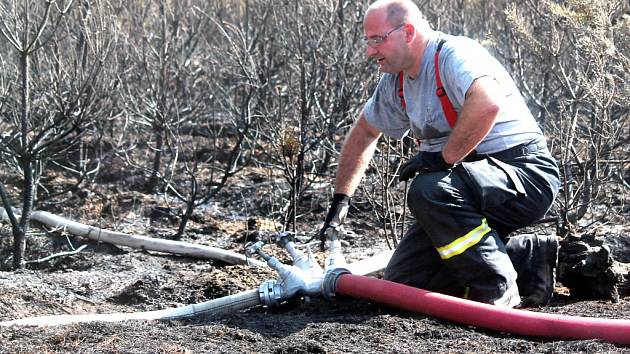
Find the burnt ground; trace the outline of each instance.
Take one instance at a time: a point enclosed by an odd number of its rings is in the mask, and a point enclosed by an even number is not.
[[[94,323],[40,328],[30,327],[0,327],[0,353],[311,353],[384,352],[388,353],[427,352],[475,353],[522,352],[598,352],[615,353],[630,352],[630,348],[594,340],[560,341],[531,338],[482,330],[359,300],[339,299],[332,301],[316,298],[309,301],[296,301],[271,309],[258,307],[216,318],[202,317],[181,321],[158,322],[136,321],[121,323]],[[86,244],[83,252],[38,263],[30,263],[24,271],[10,271],[10,228],[3,223],[0,240],[0,300],[0,321],[39,315],[147,311],[200,302],[255,288],[264,280],[274,278],[274,274],[265,269],[149,252],[95,242],[56,231],[35,227],[29,238],[27,259],[34,260]],[[154,212],[164,210],[157,198],[134,192],[119,192],[109,196],[103,193],[83,193],[66,208],[52,211],[78,221],[127,232],[134,232],[159,237],[170,237],[176,228],[176,218]],[[264,219],[234,215],[228,210],[237,210],[232,202],[225,202],[197,211],[183,241],[217,246],[242,252],[244,240],[269,229]],[[630,298],[623,292],[618,302],[570,297],[570,292],[559,284],[551,304],[536,311],[603,318],[630,318]],[[357,234],[346,240],[345,251],[350,262],[388,247],[372,225],[355,214],[350,226]],[[319,224],[319,214],[299,224],[303,230],[315,230]],[[284,254],[269,247],[269,252],[285,260]],[[627,233],[627,227],[616,228],[616,234]]]

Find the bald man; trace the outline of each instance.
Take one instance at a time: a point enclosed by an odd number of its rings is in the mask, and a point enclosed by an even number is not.
[[[366,12],[363,23],[367,57],[375,61],[383,75],[346,138],[342,148],[335,183],[335,193],[321,233],[344,222],[350,201],[367,167],[381,134],[400,139],[410,134],[421,141],[418,154],[404,165],[399,172],[401,180],[411,180],[408,196],[408,205],[416,222],[402,239],[385,271],[385,279],[503,307],[545,305],[553,295],[558,242],[555,236],[510,236],[512,232],[539,220],[550,208],[560,186],[557,164],[547,149],[544,137],[512,79],[503,66],[474,40],[433,31],[414,2],[402,0],[384,0],[373,3]]]

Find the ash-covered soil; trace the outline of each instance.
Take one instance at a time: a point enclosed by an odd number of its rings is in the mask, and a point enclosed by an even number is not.
[[[417,314],[404,312],[376,304],[350,299],[327,300],[316,298],[307,302],[298,301],[271,309],[259,307],[217,318],[201,317],[183,321],[158,322],[136,321],[121,323],[94,323],[47,327],[0,327],[0,353],[230,353],[253,352],[269,353],[460,352],[629,352],[630,348],[597,341],[558,341],[528,338],[476,329]],[[215,262],[120,248],[89,242],[90,246],[81,253],[52,261],[48,268],[34,269],[17,272],[0,272],[0,321],[38,315],[147,311],[200,302],[255,288],[264,280],[276,277],[268,269],[221,264]],[[630,313],[630,299],[623,296],[620,302],[577,300],[558,294],[550,305],[537,311],[595,317],[628,318]]]

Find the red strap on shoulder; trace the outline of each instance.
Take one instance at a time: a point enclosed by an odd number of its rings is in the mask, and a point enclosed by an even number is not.
[[[404,96],[404,75],[402,71],[400,72],[399,73],[399,84],[398,95],[401,101],[401,106],[402,104],[403,109],[406,109],[406,102]]]
[[[439,60],[439,54],[443,45],[445,41],[441,40],[438,44],[434,59],[434,65],[436,77],[437,88],[436,93],[440,100],[442,107],[443,111],[451,129],[455,126],[458,118],[458,115],[453,106],[443,86],[440,76],[439,68],[438,64]]]

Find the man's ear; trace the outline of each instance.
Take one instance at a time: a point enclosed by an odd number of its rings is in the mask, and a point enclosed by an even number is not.
[[[414,25],[410,23],[407,23],[403,26],[402,30],[404,31],[406,40],[409,43],[413,41],[416,35],[416,30]]]

